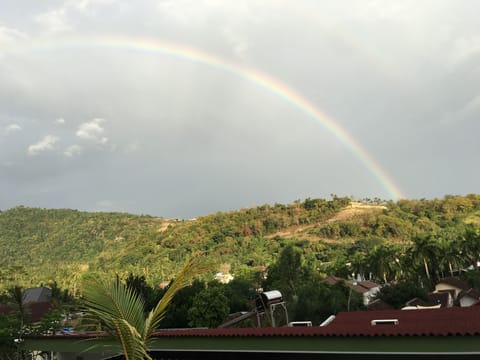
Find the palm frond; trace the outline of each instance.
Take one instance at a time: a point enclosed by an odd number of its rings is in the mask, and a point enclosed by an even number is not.
[[[84,309],[88,316],[99,321],[105,330],[118,339],[126,360],[143,359],[151,359],[147,352],[149,339],[154,329],[158,327],[165,314],[166,308],[177,292],[190,284],[193,278],[212,267],[200,256],[194,256],[186,264],[155,308],[151,311],[145,320],[145,305],[141,296],[118,280],[112,283],[108,283],[97,279],[91,279],[84,284]]]
[[[127,287],[118,281],[111,284],[95,279],[87,282],[84,287],[84,306],[88,316],[98,319],[106,331],[118,338],[124,353],[127,359],[143,358],[145,355],[143,350],[145,346],[143,337],[145,322],[144,314],[145,308],[142,298],[131,289]],[[139,353],[143,356],[138,357]]]
[[[155,329],[159,327],[161,321],[165,315],[167,307],[177,292],[191,284],[193,278],[212,268],[210,264],[204,257],[196,255],[192,257],[186,264],[174,280],[155,308],[150,312],[145,322],[144,335],[147,339]]]

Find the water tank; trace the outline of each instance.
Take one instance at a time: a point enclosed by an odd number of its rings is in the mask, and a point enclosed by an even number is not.
[[[264,311],[269,305],[283,302],[283,298],[281,293],[277,290],[273,290],[271,291],[263,292],[259,294],[256,300],[256,306],[257,310],[262,311]]]

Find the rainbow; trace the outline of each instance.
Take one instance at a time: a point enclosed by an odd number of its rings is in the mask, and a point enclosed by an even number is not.
[[[254,84],[263,88],[295,107],[330,132],[360,160],[388,193],[392,199],[396,200],[404,197],[401,190],[369,153],[330,116],[321,110],[295,90],[279,80],[262,71],[236,63],[227,60],[212,54],[204,52],[198,49],[173,43],[150,39],[140,38],[108,36],[109,37],[79,38],[70,38],[51,41],[39,41],[33,47],[42,49],[78,47],[95,47],[135,51],[157,55],[161,54],[183,59],[218,69],[247,80]]]

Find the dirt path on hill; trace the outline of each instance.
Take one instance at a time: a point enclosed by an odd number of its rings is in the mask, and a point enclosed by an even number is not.
[[[336,214],[331,218],[325,221],[312,224],[292,226],[269,235],[265,236],[267,238],[273,238],[277,236],[284,238],[292,237],[312,241],[316,241],[320,240],[318,236],[308,234],[308,230],[322,225],[325,223],[331,223],[339,221],[344,221],[365,213],[375,211],[382,211],[386,209],[386,206],[382,205],[377,205],[365,204],[358,202],[352,202],[350,205]],[[323,241],[332,242],[338,242],[338,239],[322,239]]]

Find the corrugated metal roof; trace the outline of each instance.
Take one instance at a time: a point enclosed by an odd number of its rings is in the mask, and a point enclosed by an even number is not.
[[[388,311],[381,311],[346,313],[340,313],[335,320],[330,326],[326,327],[327,335],[332,336],[439,336],[462,335],[480,335],[480,312],[471,307],[467,308],[451,307],[453,308],[404,311],[400,310]],[[380,320],[382,319],[398,319],[398,325],[371,325],[372,320]]]
[[[352,312],[343,312],[338,314],[333,322],[324,327],[291,327],[269,328],[193,329],[165,330],[156,332],[154,336],[159,337],[179,337],[186,336],[209,337],[261,337],[284,336],[423,336],[480,335],[480,307],[470,307],[466,308],[455,307],[446,309],[418,310],[407,311],[397,310]],[[384,320],[387,319],[398,319],[398,324],[371,325],[373,320]]]
[[[407,337],[440,336],[461,336],[480,335],[480,305],[471,307],[457,307],[423,310],[388,310],[376,311],[344,312],[337,314],[334,320],[327,326],[262,328],[219,328],[209,329],[205,328],[189,329],[165,329],[154,332],[153,336],[159,338],[192,337],[313,337],[362,337],[403,336]],[[107,336],[106,333],[92,332],[94,333],[71,333],[67,335],[55,335],[50,338],[90,338]],[[397,320],[397,324],[384,324],[372,325],[372,320],[393,320]]]

